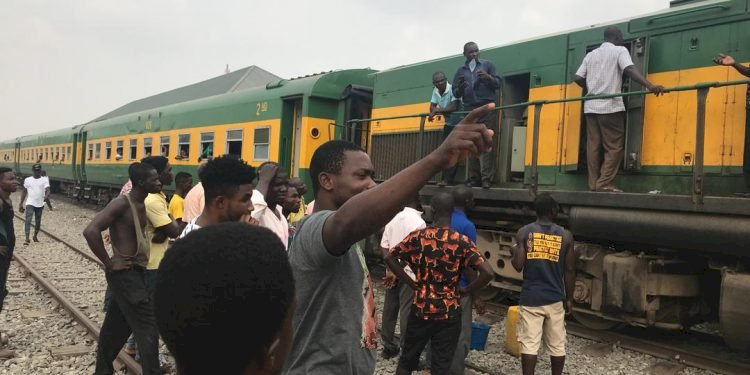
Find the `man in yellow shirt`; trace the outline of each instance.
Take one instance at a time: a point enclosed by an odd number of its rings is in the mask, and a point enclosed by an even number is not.
[[[169,212],[173,220],[177,222],[182,231],[185,227],[187,222],[183,220],[184,202],[184,198],[191,189],[193,184],[192,176],[186,172],[179,172],[175,177],[175,183],[176,187],[175,192],[170,201],[168,206]]]

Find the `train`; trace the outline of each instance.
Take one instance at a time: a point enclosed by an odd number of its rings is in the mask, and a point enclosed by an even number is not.
[[[749,148],[747,83],[733,68],[713,64],[712,58],[722,51],[742,62],[750,62],[750,2],[746,0],[674,0],[668,9],[616,22],[606,23],[480,50],[482,58],[494,62],[504,82],[498,96],[500,129],[496,151],[497,176],[490,189],[474,189],[476,204],[469,217],[478,225],[478,247],[493,267],[496,276],[484,298],[521,289],[522,276],[509,264],[518,228],[534,219],[531,204],[538,191],[550,192],[562,207],[558,220],[574,232],[577,269],[573,314],[582,325],[607,330],[622,324],[669,329],[686,329],[702,322],[718,322],[725,341],[733,348],[750,352],[750,312],[743,303],[750,298],[750,199],[734,194],[748,190]],[[136,112],[0,143],[0,163],[28,176],[32,163],[42,162],[56,189],[82,199],[106,203],[126,179],[126,165],[146,155],[158,153],[169,157],[174,169],[194,172],[201,158],[224,154],[234,154],[255,165],[272,159],[293,175],[309,180],[307,170],[314,148],[330,139],[347,139],[360,145],[370,154],[379,180],[384,180],[434,149],[441,142],[444,119],[427,120],[433,73],[442,70],[449,77],[465,61],[460,54],[379,71],[368,69],[339,70],[296,79],[271,81],[264,86]],[[635,64],[652,83],[681,88],[659,97],[651,95],[627,95],[625,154],[615,183],[627,193],[604,193],[587,191],[581,88],[572,79],[585,54],[601,44],[605,26],[619,26]],[[425,200],[443,189],[436,178],[420,192]],[[643,88],[625,79],[623,92],[637,92]]]

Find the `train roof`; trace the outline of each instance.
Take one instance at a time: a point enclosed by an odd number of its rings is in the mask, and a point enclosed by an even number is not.
[[[206,80],[133,101],[114,110],[96,118],[91,122],[95,122],[124,115],[148,110],[169,105],[227,93],[239,91],[254,87],[263,86],[270,82],[280,80],[280,77],[257,66],[254,65]]]
[[[162,115],[178,115],[196,111],[215,109],[245,103],[269,101],[295,97],[310,97],[335,100],[340,99],[344,87],[350,84],[362,84],[371,80],[371,76],[375,71],[368,68],[362,69],[353,69],[325,72],[289,79],[282,79],[269,83],[262,87],[255,87],[232,93],[208,97],[127,114],[97,122],[88,123],[83,125],[88,129],[116,126],[125,122],[129,122],[146,120],[149,116],[153,118]],[[196,118],[195,122],[200,123],[200,119]]]

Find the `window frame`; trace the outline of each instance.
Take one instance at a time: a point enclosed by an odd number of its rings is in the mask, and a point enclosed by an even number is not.
[[[170,157],[170,147],[171,139],[170,135],[160,135],[159,138],[160,155],[161,155],[168,158]],[[165,154],[164,150],[165,144],[167,148],[166,153]],[[166,139],[166,142],[163,141]]]
[[[215,153],[215,139],[216,139],[214,131],[208,131],[206,132],[201,132],[200,134],[199,143],[200,147],[199,154],[200,152],[199,158],[203,159],[204,155],[204,144],[210,143],[210,147],[211,153],[205,156],[207,158],[212,158]],[[210,136],[210,141],[204,141],[204,136]]]
[[[138,139],[136,138],[131,138],[133,139],[129,139],[129,143],[128,160],[133,161],[137,160]]]
[[[225,137],[225,150],[224,155],[230,155],[230,142],[240,142],[240,151],[238,155],[234,155],[241,159],[242,157],[242,151],[244,140],[244,129],[232,129],[226,130]],[[230,132],[239,132],[239,139],[230,138]]]
[[[271,130],[271,126],[264,126],[262,127],[258,127],[253,129],[253,153],[252,160],[261,162],[270,161],[270,152]],[[257,142],[257,132],[260,130],[267,130],[268,134],[266,143],[261,143]],[[266,145],[266,158],[257,158],[257,147],[260,145]]]
[[[177,156],[174,158],[177,160],[190,160],[190,151],[191,133],[183,133],[178,135],[177,150]],[[184,144],[186,147],[186,153],[185,157],[181,157]],[[181,137],[187,137],[187,141],[182,141]]]
[[[144,137],[143,140],[143,144],[142,148],[143,152],[142,154],[144,158],[148,156],[154,155],[153,154],[153,138],[151,137]],[[147,148],[151,149],[150,150],[149,149],[147,153]],[[147,146],[147,142],[148,140],[148,144]]]

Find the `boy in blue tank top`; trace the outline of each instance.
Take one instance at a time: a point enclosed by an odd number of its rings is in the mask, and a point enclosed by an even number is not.
[[[517,246],[513,254],[512,264],[517,271],[523,271],[523,282],[520,300],[520,319],[518,327],[518,339],[521,345],[523,375],[534,374],[538,351],[542,340],[551,359],[552,375],[562,375],[565,359],[565,348],[566,336],[564,317],[572,310],[572,300],[575,282],[574,242],[572,234],[552,221],[556,216],[559,209],[557,202],[547,192],[537,195],[534,205],[538,220],[521,228],[517,234]]]

